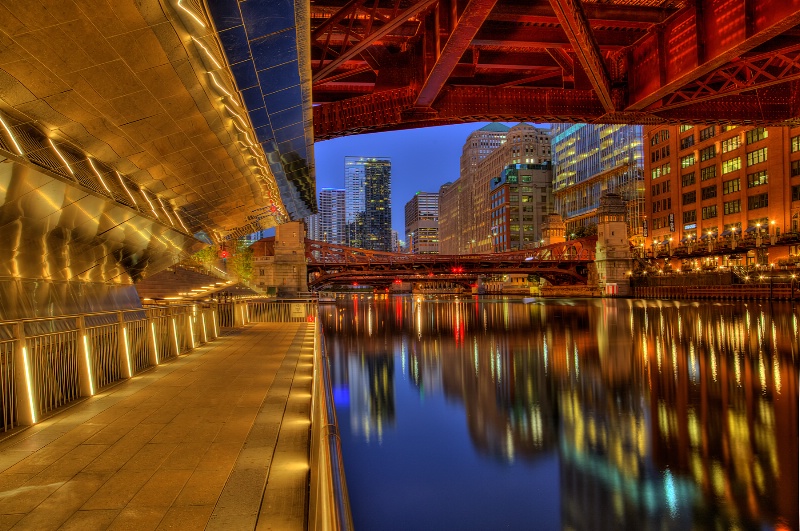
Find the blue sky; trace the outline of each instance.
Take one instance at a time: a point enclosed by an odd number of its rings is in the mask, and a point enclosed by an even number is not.
[[[459,175],[459,160],[464,142],[471,132],[483,127],[486,123],[463,124],[351,136],[315,143],[315,153],[317,188],[344,188],[344,156],[383,156],[391,158],[392,164],[391,188],[392,226],[403,238],[404,226],[404,206],[417,191],[438,192],[439,187],[446,182],[456,180]]]

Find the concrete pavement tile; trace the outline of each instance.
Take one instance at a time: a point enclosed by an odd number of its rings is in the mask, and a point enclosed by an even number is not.
[[[121,511],[108,509],[110,510],[80,510],[73,514],[63,525],[60,529],[62,531],[99,531],[107,529],[111,523]]]
[[[217,470],[197,470],[191,476],[174,502],[174,506],[191,505],[206,505],[212,508],[217,502],[229,476],[229,472]]]
[[[186,506],[184,507],[174,507],[170,508],[157,528],[159,530],[167,530],[174,529],[178,530],[195,529],[204,529],[214,507],[209,506],[207,507],[203,506],[195,507]]]
[[[95,510],[114,509],[118,510],[124,508],[142,487],[149,481],[153,474],[152,472],[138,471],[119,471],[100,487],[93,496],[88,499],[81,509],[86,510]]]
[[[128,507],[139,507],[139,506],[168,508],[174,501],[188,480],[192,473],[190,470],[158,470],[134,497],[128,505]]]
[[[164,512],[161,508],[145,507],[130,507],[121,511],[108,527],[109,531],[142,531],[153,530],[157,528],[164,516]]]

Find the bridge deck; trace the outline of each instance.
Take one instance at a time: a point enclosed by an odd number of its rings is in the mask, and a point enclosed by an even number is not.
[[[310,399],[314,326],[303,323],[265,323],[240,330],[101,393],[0,442],[0,529],[201,529],[306,528]]]

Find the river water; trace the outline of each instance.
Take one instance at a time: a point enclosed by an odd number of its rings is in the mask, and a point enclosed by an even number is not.
[[[327,340],[351,506],[357,530],[583,530],[798,529],[798,368],[800,364],[800,307],[785,303],[699,303],[649,300],[547,299],[528,304],[510,299],[362,295],[348,297],[320,307]]]

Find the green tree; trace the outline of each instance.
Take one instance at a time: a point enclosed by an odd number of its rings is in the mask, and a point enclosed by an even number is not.
[[[242,282],[251,282],[253,275],[253,251],[251,247],[247,245],[244,240],[235,240],[232,246],[231,255],[228,262],[230,272],[237,276]]]
[[[210,245],[197,252],[190,257],[195,261],[202,264],[208,264],[217,260],[218,256],[218,249],[216,245]]]

